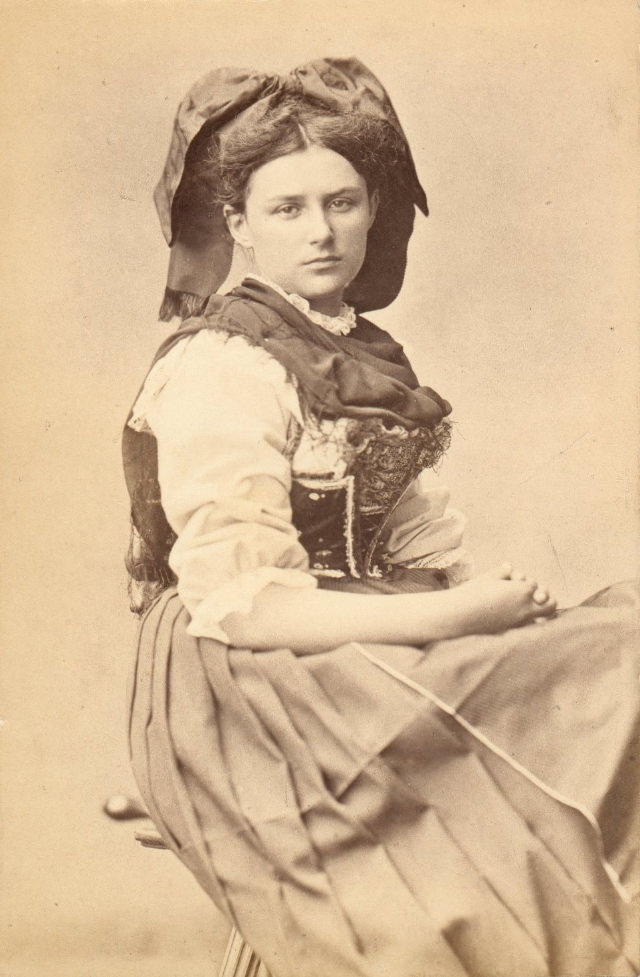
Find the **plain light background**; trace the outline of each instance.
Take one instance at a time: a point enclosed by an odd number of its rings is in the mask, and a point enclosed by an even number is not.
[[[637,15],[633,0],[398,0],[393,1],[219,0],[88,3],[2,3],[2,349],[3,388],[0,399],[3,442],[1,636],[5,669],[3,815],[2,977],[197,977],[216,974],[227,925],[171,854],[137,849],[130,827],[107,822],[99,808],[109,793],[134,790],[126,753],[124,701],[135,624],[128,614],[123,564],[129,522],[119,459],[120,429],[153,352],[167,331],[156,323],[168,256],[150,200],[167,152],[174,110],[190,83],[212,67],[229,64],[282,71],[315,57],[358,55],[386,84],[411,144],[432,212],[427,221],[418,216],[404,291],[391,308],[371,317],[406,343],[421,378],[454,403],[455,438],[438,478],[469,517],[468,541],[480,570],[506,558],[539,577],[567,603],[637,571],[638,96]]]

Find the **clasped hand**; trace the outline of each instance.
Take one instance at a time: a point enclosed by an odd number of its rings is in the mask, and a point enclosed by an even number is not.
[[[558,601],[551,597],[547,589],[539,586],[537,581],[505,562],[497,569],[481,575],[460,585],[450,592],[457,604],[463,633],[495,633],[530,623],[538,619],[545,619],[555,615]]]

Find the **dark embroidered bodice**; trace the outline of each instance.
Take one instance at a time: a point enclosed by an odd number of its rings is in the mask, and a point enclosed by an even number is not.
[[[410,432],[398,427],[387,429],[379,422],[353,425],[351,457],[342,476],[297,473],[294,455],[294,475],[291,496],[293,522],[300,534],[300,540],[309,556],[311,572],[319,576],[364,578],[383,577],[391,571],[384,554],[385,526],[390,516],[407,488],[433,457],[433,432],[423,429]]]

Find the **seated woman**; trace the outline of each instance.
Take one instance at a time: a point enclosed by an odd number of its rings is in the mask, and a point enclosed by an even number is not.
[[[445,490],[420,491],[416,478],[448,448],[450,404],[419,383],[399,344],[360,314],[389,304],[400,289],[416,205],[426,214],[426,203],[402,129],[381,84],[358,61],[328,59],[308,65],[283,78],[220,69],[197,83],[180,107],[171,151],[156,200],[173,244],[163,319],[179,314],[185,323],[163,344],[131,413],[124,435],[125,470],[132,501],[133,533],[129,557],[134,605],[142,614],[131,706],[131,750],[137,780],[160,833],[276,977],[536,977],[563,973],[629,975],[637,973],[635,841],[637,800],[632,751],[636,729],[636,597],[630,585],[609,588],[578,608],[560,611],[544,587],[508,565],[471,580],[460,515],[449,508]],[[251,262],[241,286],[216,294],[229,272],[234,242]]]

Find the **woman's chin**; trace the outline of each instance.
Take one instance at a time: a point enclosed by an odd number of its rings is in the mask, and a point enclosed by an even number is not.
[[[344,280],[344,276],[336,274],[333,270],[322,270],[318,272],[314,271],[299,277],[292,288],[287,288],[286,291],[295,292],[309,302],[311,307],[329,314],[334,314],[339,311],[341,301],[347,284]]]

